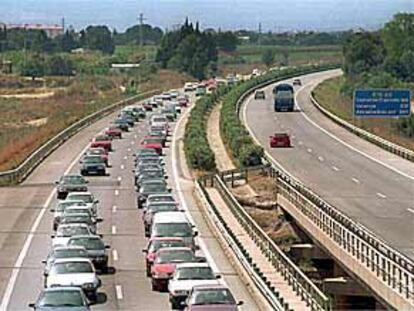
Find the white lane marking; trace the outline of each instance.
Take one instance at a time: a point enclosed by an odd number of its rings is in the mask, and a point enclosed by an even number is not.
[[[131,152],[131,148],[128,148],[127,151],[130,152]]]
[[[121,170],[124,170],[126,168],[124,167],[126,166],[122,165],[120,166]]]
[[[113,236],[114,235],[117,233],[117,229],[115,225],[113,225],[111,231]]]
[[[117,212],[117,207],[115,204],[112,208],[112,212],[115,213]]]
[[[117,179],[119,182],[122,181],[122,177],[120,175]]]
[[[119,194],[119,190],[115,190],[115,196],[118,196]]]
[[[340,169],[338,167],[334,166],[332,166],[332,169],[335,171],[339,171]]]
[[[34,235],[44,215],[54,196],[56,192],[56,188],[55,187],[47,198],[35,220],[32,225],[21,250],[13,266],[13,269],[3,295],[2,301],[0,307],[0,311],[7,311],[10,301],[17,279],[20,269],[27,254],[31,245]],[[77,164],[79,160],[89,147],[89,142],[69,165],[67,169],[64,171],[64,175],[67,175],[73,167]]]
[[[352,181],[358,184],[361,182],[356,178],[355,179],[353,176]]]
[[[307,151],[308,153],[312,153],[312,149],[310,148],[308,148]]]
[[[299,145],[303,145],[303,142],[301,141],[298,142]]]
[[[317,128],[333,139],[337,141],[350,149],[371,160],[407,178],[411,180],[414,180],[414,176],[412,176],[408,174],[403,172],[396,168],[373,157],[351,145],[347,143],[319,125],[314,121],[305,113],[303,111],[299,105],[298,105],[300,112],[308,122],[309,122]],[[303,85],[295,94],[295,102],[298,104],[297,98],[299,93],[301,92],[306,85]]]
[[[321,156],[318,156],[318,160],[321,162],[325,161],[323,160],[325,159]]]
[[[184,196],[182,191],[178,173],[177,159],[176,140],[177,132],[184,117],[186,115],[192,110],[190,109],[186,111],[178,121],[174,129],[172,141],[171,145],[172,153],[172,163],[173,177],[175,185],[176,190],[178,194],[181,205],[185,211],[187,216],[191,222],[191,223],[195,224],[194,220],[191,215],[188,208],[187,203]],[[219,271],[218,267],[212,256],[209,251],[204,241],[200,236],[198,239],[199,245],[208,261],[214,272],[218,273]],[[226,282],[223,280],[224,284]]]
[[[113,261],[118,261],[119,257],[118,258],[118,253],[116,249],[115,248],[112,252]]]
[[[414,214],[414,209],[408,208],[407,207],[407,211],[413,214]]]
[[[379,192],[375,193],[378,194],[376,195],[383,199],[387,198],[385,197],[387,196]]]
[[[128,160],[126,159],[128,158],[126,154],[124,157],[124,160]]]
[[[134,138],[137,139],[139,137],[136,135],[134,135]]]
[[[131,141],[131,145],[134,145],[134,141]]]
[[[294,139],[297,137],[294,135],[292,135],[291,138]]]
[[[123,295],[122,286],[120,285],[116,285],[115,288],[116,292],[116,296],[117,300],[121,300],[123,299]]]

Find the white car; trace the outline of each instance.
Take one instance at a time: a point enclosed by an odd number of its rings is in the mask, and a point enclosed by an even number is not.
[[[95,199],[94,195],[90,192],[70,192],[66,198],[66,201],[76,200],[77,201],[81,200],[82,201],[87,204],[88,207],[90,207],[95,215],[97,214],[97,205],[99,202],[99,200]]]
[[[147,199],[144,205],[144,210],[146,207],[146,206],[152,203],[160,203],[164,202],[168,203],[171,202],[176,203],[176,202],[172,194],[164,193],[166,194],[152,194],[148,195]]]
[[[179,92],[176,90],[170,90],[169,92],[172,99],[176,99],[179,95]]]
[[[81,287],[89,300],[96,300],[98,288],[101,286],[101,281],[97,276],[95,269],[90,259],[84,258],[66,258],[64,259],[56,259],[52,265],[47,275],[45,275],[46,279],[46,287],[50,288],[60,286],[72,286]]]
[[[157,126],[161,127],[166,127],[167,123],[168,125],[168,120],[165,116],[160,114],[156,114],[156,115],[151,116],[150,123],[151,128],[152,126],[157,127]]]
[[[222,284],[220,275],[216,275],[211,268],[208,263],[200,263],[192,262],[190,263],[181,263],[176,265],[176,269],[171,280],[170,279],[168,287],[169,293],[169,298],[171,305],[171,309],[177,309],[181,308],[181,304],[186,300],[189,293],[194,286],[203,285],[217,285]]]
[[[62,224],[58,226],[58,227],[55,235],[52,235],[52,243],[53,247],[60,245],[63,246],[67,245],[68,241],[73,236],[83,235],[82,236],[88,235],[92,235],[92,231],[91,233],[89,226],[86,224]]]
[[[87,206],[82,206],[74,205],[76,206],[71,206],[66,208],[62,216],[63,217],[70,214],[84,213],[87,214],[93,219],[98,222],[98,218],[96,216],[93,212],[91,208]]]
[[[88,254],[85,248],[81,246],[56,246],[51,249],[47,257],[47,259],[42,261],[45,265],[44,271],[44,275],[47,275],[54,262],[59,259],[66,258],[89,258]]]
[[[193,92],[195,89],[195,83],[191,82],[187,82],[186,84],[185,82],[184,88],[184,92]]]
[[[55,208],[50,209],[50,211],[54,213],[53,217],[53,230],[56,230],[59,224],[64,212],[67,207],[74,206],[88,206],[83,201],[79,200],[74,200],[66,201],[68,200],[64,200],[62,201],[58,201],[58,202]]]

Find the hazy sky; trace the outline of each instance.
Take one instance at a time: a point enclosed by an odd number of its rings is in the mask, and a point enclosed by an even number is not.
[[[73,25],[78,29],[90,24],[105,24],[120,31],[136,23],[138,14],[143,11],[147,23],[170,28],[174,25],[182,22],[187,15],[193,21],[198,20],[203,28],[212,27],[226,29],[257,29],[258,23],[262,23],[263,31],[278,31],[299,29],[328,30],[347,29],[355,27],[370,28],[378,28],[398,11],[414,12],[414,0],[0,0],[0,21],[8,23],[59,23],[64,15],[67,25]]]

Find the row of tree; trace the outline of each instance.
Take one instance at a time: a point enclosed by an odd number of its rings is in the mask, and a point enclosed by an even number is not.
[[[69,52],[74,49],[78,48],[82,48],[101,51],[106,54],[113,54],[116,44],[137,44],[141,42],[144,44],[158,44],[163,36],[163,32],[160,28],[147,25],[136,25],[129,28],[123,33],[118,33],[115,29],[113,32],[106,26],[101,26],[89,26],[79,32],[69,29],[63,34],[53,38],[48,37],[44,30],[18,29],[12,29],[0,28],[0,52],[14,50],[26,50],[36,52],[44,52],[48,53],[57,52]]]

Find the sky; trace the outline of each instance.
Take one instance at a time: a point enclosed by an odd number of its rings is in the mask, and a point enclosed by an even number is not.
[[[182,22],[187,15],[192,21],[199,21],[202,28],[220,28],[224,30],[247,29],[256,30],[261,22],[263,31],[314,30],[325,31],[355,28],[376,29],[380,27],[397,12],[414,12],[414,0],[0,0],[0,22],[11,23],[42,23],[53,24],[60,23],[63,16],[67,25],[73,25],[77,30],[89,25],[104,24],[121,31],[137,23],[139,13],[143,13],[147,23],[169,29]]]

